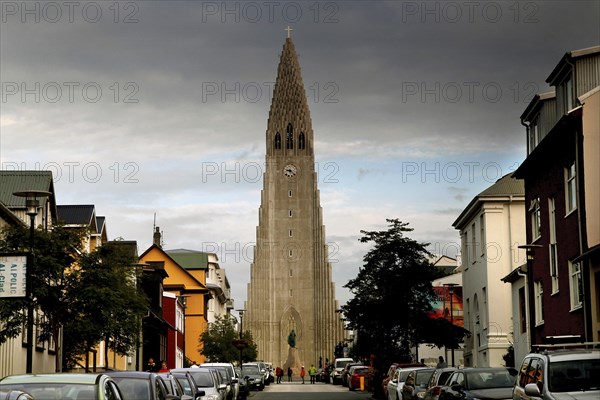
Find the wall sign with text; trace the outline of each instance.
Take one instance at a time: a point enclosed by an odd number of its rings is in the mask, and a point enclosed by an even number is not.
[[[23,254],[9,253],[11,254],[2,253],[0,256],[0,298],[13,298],[26,297],[26,282],[27,260],[27,254]]]

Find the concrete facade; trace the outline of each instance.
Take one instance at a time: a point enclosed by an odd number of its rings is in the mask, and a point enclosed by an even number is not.
[[[473,199],[453,224],[460,232],[462,245],[463,297],[464,327],[472,333],[471,337],[465,339],[464,354],[464,367],[498,367],[504,365],[503,356],[507,351],[513,340],[513,329],[511,295],[511,286],[503,283],[501,279],[519,266],[525,263],[525,254],[518,246],[525,244],[525,199],[523,182],[506,175]]]
[[[266,132],[266,169],[264,174],[256,242],[244,318],[244,330],[250,330],[258,347],[258,358],[282,366],[290,353],[288,337],[293,329],[296,335],[296,352],[301,363],[318,365],[319,357],[333,359],[335,345],[344,340],[344,331],[337,304],[326,242],[315,169],[312,125],[296,52],[290,37],[283,46]]]

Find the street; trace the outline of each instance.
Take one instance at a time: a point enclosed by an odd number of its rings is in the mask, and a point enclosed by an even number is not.
[[[371,394],[367,392],[362,392],[358,391],[352,392],[345,387],[337,385],[318,383],[311,385],[308,381],[304,385],[299,382],[291,382],[293,383],[284,382],[281,384],[272,384],[268,386],[261,392],[254,391],[250,393],[249,399],[256,400],[365,400],[371,398]]]

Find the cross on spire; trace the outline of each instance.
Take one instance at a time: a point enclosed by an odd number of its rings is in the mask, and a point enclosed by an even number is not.
[[[289,26],[288,25],[286,29],[283,29],[287,31],[287,38],[290,38],[291,36],[291,32],[293,29]]]

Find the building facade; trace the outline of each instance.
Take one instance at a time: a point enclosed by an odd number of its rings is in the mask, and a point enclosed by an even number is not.
[[[250,330],[257,344],[259,359],[276,364],[299,368],[299,364],[318,364],[319,359],[333,358],[335,345],[344,340],[344,331],[337,304],[326,242],[315,169],[313,130],[299,64],[292,39],[287,38],[281,54],[266,131],[266,169],[264,174],[256,242],[244,318],[244,328]],[[291,347],[289,337],[296,338]]]
[[[600,46],[565,53],[546,80],[556,94],[537,95],[530,103],[521,117],[522,122],[527,128],[528,154],[526,159],[515,173],[516,177],[524,181],[527,210],[527,241],[530,255],[527,267],[528,300],[532,310],[528,317],[531,344],[543,344],[565,339],[595,341],[600,339],[600,208]]]
[[[460,231],[462,251],[461,255],[463,282],[463,299],[464,327],[471,332],[471,336],[465,339],[464,354],[464,366],[469,367],[496,367],[505,365],[503,357],[508,352],[513,340],[512,308],[509,302],[511,298],[511,287],[502,283],[501,279],[524,262],[524,252],[517,247],[525,243],[524,200],[524,190],[522,182],[507,175],[475,197],[463,211],[452,225]]]

